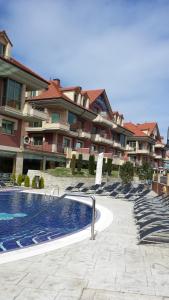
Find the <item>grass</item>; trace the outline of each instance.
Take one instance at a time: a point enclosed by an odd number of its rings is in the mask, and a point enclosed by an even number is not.
[[[70,177],[72,176],[71,169],[69,168],[62,167],[58,167],[54,169],[48,169],[47,172],[48,173],[54,176],[61,177]],[[76,177],[95,177],[95,175],[89,175],[88,170],[89,169],[82,169],[80,173],[77,173],[77,170],[73,176]],[[118,176],[118,171],[114,171],[114,169],[112,172],[112,176],[110,177],[117,178]]]

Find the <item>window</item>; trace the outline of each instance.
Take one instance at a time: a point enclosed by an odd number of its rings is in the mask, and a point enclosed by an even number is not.
[[[5,45],[1,43],[0,44],[0,55],[3,56],[4,56],[5,52]]]
[[[29,127],[42,127],[42,121],[35,121],[33,122],[29,122]]]
[[[121,146],[125,147],[126,141],[125,135],[121,134],[120,135],[120,142]]]
[[[6,84],[4,99],[4,105],[7,105],[14,108],[19,109],[21,108],[21,100],[22,84],[19,83],[13,80],[9,79],[7,79]]]
[[[14,133],[14,129],[15,123],[11,121],[7,120],[2,120],[2,132],[6,134],[13,134]]]
[[[77,103],[78,101],[78,96],[75,92],[74,98],[74,102]]]
[[[68,112],[68,123],[71,125],[76,123],[77,121],[77,117],[74,113],[70,112]]]
[[[64,138],[63,141],[63,147],[65,147],[70,148],[71,146],[71,140],[67,138]]]
[[[77,149],[82,148],[83,148],[83,142],[79,141],[77,141],[76,144],[76,148],[79,148]]]
[[[51,115],[51,122],[54,123],[58,123],[60,120],[60,114],[56,112],[53,112]]]
[[[43,145],[43,136],[34,136],[33,139],[33,144],[36,145]]]

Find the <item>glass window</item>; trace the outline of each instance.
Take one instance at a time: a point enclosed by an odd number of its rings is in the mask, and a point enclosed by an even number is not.
[[[0,55],[3,56],[4,56],[5,52],[5,45],[1,43],[0,44]]]
[[[9,79],[7,79],[6,84],[6,86],[4,98],[5,102],[4,104],[14,108],[19,109],[21,108],[21,100],[22,84],[19,83],[13,80]]]
[[[77,121],[77,117],[74,113],[70,112],[68,112],[68,123],[71,125],[76,123]]]
[[[63,141],[63,147],[67,147],[70,148],[71,144],[71,140],[67,138],[64,138]]]
[[[125,135],[121,134],[120,135],[120,142],[121,146],[123,146],[124,147],[126,142]]]
[[[2,132],[8,134],[13,134],[14,132],[14,127],[15,123],[11,121],[7,120],[2,120]]]
[[[56,112],[53,112],[51,115],[51,122],[54,123],[58,123],[60,120],[60,114]]]
[[[34,136],[33,139],[33,144],[36,145],[42,145],[43,143],[43,136]]]
[[[42,121],[35,121],[33,122],[29,122],[29,127],[42,127]]]
[[[76,144],[76,148],[79,148],[77,149],[82,148],[83,148],[83,142],[79,141],[77,141]]]

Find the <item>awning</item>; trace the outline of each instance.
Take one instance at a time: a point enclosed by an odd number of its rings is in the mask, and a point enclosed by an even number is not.
[[[0,154],[0,159],[1,157],[5,157],[8,158],[6,157],[12,158],[16,157],[16,152],[6,151],[2,151],[1,149]]]

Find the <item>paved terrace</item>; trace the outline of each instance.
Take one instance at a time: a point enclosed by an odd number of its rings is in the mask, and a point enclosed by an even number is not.
[[[98,197],[97,201],[111,210],[114,215],[113,223],[103,232],[99,233],[95,241],[85,240],[82,242],[38,256],[6,264],[0,265],[0,300],[80,300],[165,300],[169,299],[169,248],[163,246],[137,245],[136,232],[136,228],[132,216],[132,210],[133,204],[126,201],[110,199],[107,197]]]

